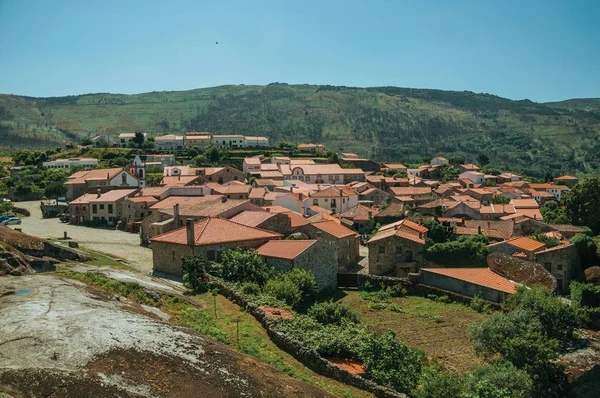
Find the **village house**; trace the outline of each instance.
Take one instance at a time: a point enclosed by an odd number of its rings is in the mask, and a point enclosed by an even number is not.
[[[509,172],[505,172],[497,176],[497,184],[501,184],[509,182],[517,182],[521,181],[521,176]]]
[[[546,248],[545,244],[533,239],[522,236],[510,239],[506,241],[495,243],[488,246],[491,253],[497,252],[501,252],[531,261],[533,261],[536,253]]]
[[[278,233],[282,235],[288,235],[292,230],[291,219],[286,214],[267,211],[262,209],[258,210],[248,210],[244,211],[229,219],[232,221],[244,225],[258,228]]]
[[[230,134],[232,135],[212,135],[211,140],[211,144],[216,147],[241,148],[245,146],[245,137],[242,135]]]
[[[386,190],[400,201],[405,201],[399,198],[407,197],[412,199],[418,204],[422,204],[437,199],[435,194],[430,187],[390,187]]]
[[[118,137],[119,142],[119,146],[123,148],[129,147],[129,144],[132,139],[135,138],[135,133],[120,133]],[[144,135],[144,140],[146,139],[147,135],[147,133],[142,133],[143,137]]]
[[[359,255],[359,249],[360,243],[358,234],[334,221],[323,221],[307,224],[297,229],[298,232],[302,232],[311,239],[321,240],[337,249],[338,257],[338,265],[342,267],[348,267],[357,263]]]
[[[250,185],[236,184],[231,184],[224,188],[222,192],[228,199],[248,199],[250,192],[252,188]]]
[[[317,206],[329,210],[335,214],[344,212],[358,204],[358,195],[353,189],[344,186],[339,188],[331,185],[331,187],[318,191],[309,195],[310,199],[310,206]]]
[[[260,136],[245,136],[244,139],[244,143],[245,147],[253,148],[254,147],[269,147],[269,142],[268,138]]]
[[[263,257],[267,265],[271,266],[281,272],[286,272],[294,268],[304,269],[312,273],[315,277],[320,291],[333,289],[337,286],[338,256],[336,249],[330,245],[318,240],[271,240],[261,246],[257,250],[259,255]]]
[[[385,209],[381,210],[378,214],[374,215],[375,222],[384,225],[389,224],[398,221],[404,217],[404,213],[405,205],[403,202],[391,202]]]
[[[580,264],[580,259],[579,252],[576,246],[572,244],[567,244],[535,252],[535,262],[541,265],[557,279],[557,286],[561,293],[567,293],[569,289],[569,285],[571,281],[581,277],[582,271]]]
[[[135,189],[116,189],[103,193],[99,190],[95,196],[87,196],[88,207],[89,215],[88,219],[93,222],[98,222],[110,226],[115,225],[122,219],[122,203],[126,198],[134,195],[139,190]]]
[[[392,196],[388,193],[381,190],[373,187],[365,190],[359,193],[358,199],[360,203],[368,204],[376,206],[381,206],[385,204],[389,201]]]
[[[369,251],[368,274],[382,275],[391,273],[395,276],[399,276],[404,277],[411,273],[417,272],[423,264],[423,252],[425,245],[426,236],[428,229],[418,224],[406,219],[381,227],[375,235],[369,240],[367,244]]]
[[[279,166],[285,180],[299,180],[309,183],[322,184],[326,183],[333,184],[346,184],[353,181],[364,181],[365,173],[362,169],[345,169],[336,164],[312,164],[298,165],[292,164],[288,165],[282,164]]]
[[[297,149],[300,151],[304,152],[319,153],[324,153],[326,152],[326,148],[324,145],[320,144],[315,144],[309,143],[307,144],[301,144],[297,145]]]
[[[182,150],[184,149],[184,136],[180,136],[172,134],[166,134],[168,135],[159,136],[155,138],[155,144],[157,150],[167,151]]]
[[[86,193],[73,200],[69,204],[69,222],[72,224],[80,225],[90,221],[89,203],[89,199],[93,198],[97,196],[97,194],[88,194]]]
[[[472,197],[477,200],[481,202],[485,202],[490,203],[492,200],[493,195],[492,192],[488,191],[487,189],[481,188],[468,188],[464,193],[464,194]]]
[[[265,197],[269,191],[267,188],[263,187],[252,187],[250,192],[248,196],[248,199],[253,203],[259,206],[261,206],[265,205]]]
[[[479,171],[479,167],[477,165],[473,164],[463,164],[459,165],[459,172],[462,173],[468,172],[471,171],[475,171],[475,172]]]
[[[102,135],[98,135],[92,138],[91,137],[92,145],[97,148],[105,146],[108,147],[112,147],[114,143],[114,140],[107,135],[103,134]]]
[[[516,213],[533,219],[542,221],[543,217],[539,209],[539,205],[535,199],[527,198],[529,199],[512,199],[511,204],[515,207]]]
[[[194,254],[204,257],[210,261],[220,262],[224,251],[237,248],[246,249],[256,248],[271,240],[279,240],[283,236],[273,232],[247,226],[220,218],[211,217],[195,222],[191,219],[186,219],[185,226],[151,238],[151,244],[153,256],[153,272],[182,276],[181,261],[184,256]]]
[[[297,229],[310,223],[309,220],[304,217],[301,214],[279,206],[263,206],[262,208],[267,211],[272,213],[283,214],[287,216],[290,220],[291,226],[291,231],[293,232],[297,230]]]
[[[465,296],[474,297],[476,296],[488,301],[497,302],[502,302],[508,295],[516,293],[516,289],[519,285],[498,272],[489,268],[420,268],[419,275],[411,276],[410,279],[413,282],[436,288],[454,292]]]
[[[448,159],[441,157],[437,156],[439,157],[435,157],[430,161],[430,165],[432,166],[439,165],[444,165],[442,164],[448,165],[449,163]]]
[[[480,216],[476,219],[492,220],[497,219],[517,213],[514,205],[510,204],[494,204],[492,203],[488,205],[482,205],[479,209]]]
[[[306,208],[310,207],[310,199],[308,196],[301,193],[284,193],[286,194],[279,195],[272,200],[272,205],[282,207],[304,215],[306,212]]]
[[[170,167],[165,167],[163,174],[163,179],[161,183],[164,185],[202,185],[208,182],[215,182],[222,184],[234,181],[239,181],[243,182],[246,174],[230,166],[220,167],[211,167],[195,168],[188,166],[172,166]]]
[[[404,165],[399,163],[383,163],[382,166],[381,171],[383,171],[390,174],[394,174],[400,172],[406,172],[408,168]]]
[[[482,184],[485,182],[485,174],[477,171],[467,171],[460,174],[459,175],[459,180],[466,179],[470,181],[475,185]],[[472,187],[467,187],[470,188]]]
[[[208,132],[186,132],[184,136],[184,148],[187,149],[195,148],[196,149],[203,150],[207,148],[211,145],[211,134]]]
[[[134,230],[131,224],[135,222],[139,222],[152,213],[150,207],[159,201],[158,199],[153,196],[136,196],[128,197],[123,201],[121,213],[122,215],[122,219],[126,224],[126,230],[130,231]],[[135,230],[139,230],[139,228],[135,228]]]
[[[140,187],[139,180],[128,171],[122,168],[111,168],[109,169],[96,169],[85,171],[80,171],[68,176],[65,185],[67,187],[66,200],[69,201],[79,197],[85,193],[96,193],[98,188],[104,191],[115,188]]]
[[[554,179],[554,182],[558,185],[565,185],[569,188],[574,188],[572,187],[579,183],[579,179],[576,177],[567,175],[563,175]]]
[[[59,159],[48,161],[42,163],[43,167],[51,169],[69,169],[75,166],[80,166],[84,168],[95,168],[99,163],[98,159],[92,158],[71,158],[67,159]]]
[[[175,163],[175,156],[172,154],[148,154],[146,155],[141,155],[145,157],[145,161],[147,165],[151,164],[153,165],[157,165],[157,163],[160,163],[160,168],[163,169],[168,166],[173,166]]]
[[[366,234],[371,232],[375,226],[374,214],[374,210],[359,204],[358,204],[337,215],[341,221],[342,224],[347,226],[362,234]]]
[[[529,185],[530,190],[540,191],[544,191],[554,196],[555,200],[560,201],[562,197],[565,193],[569,191],[569,187],[565,185],[557,185],[548,183],[537,184],[533,183]]]
[[[257,157],[244,158],[242,166],[244,167],[242,169],[244,173],[254,174],[255,173],[259,173],[261,170],[261,158],[257,156]]]

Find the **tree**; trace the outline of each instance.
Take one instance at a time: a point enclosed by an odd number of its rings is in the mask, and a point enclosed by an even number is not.
[[[592,178],[576,185],[565,195],[564,202],[566,209],[566,213],[574,225],[583,225],[588,226],[592,230],[594,234],[600,234],[600,178]]]
[[[188,288],[198,291],[204,287],[204,284],[207,280],[207,275],[208,266],[205,258],[199,255],[193,254],[182,257],[181,265],[184,285]]]
[[[511,201],[511,199],[503,195],[497,195],[492,198],[492,203],[495,204],[509,204]]]
[[[145,141],[145,136],[143,132],[135,132],[134,136],[131,140],[135,146],[139,147],[137,148],[142,148]]]
[[[13,208],[13,204],[10,202],[0,202],[0,215],[4,214],[8,214],[12,209]]]
[[[301,268],[294,268],[282,275],[293,282],[299,289],[301,293],[301,299],[298,305],[303,305],[305,306],[311,304],[316,298],[318,294],[318,286],[315,277],[312,272],[306,270]]]
[[[354,323],[358,323],[359,321],[357,313],[349,308],[347,305],[329,300],[327,301],[315,304],[309,309],[308,314],[320,323],[325,325],[329,324],[342,325],[347,322]]]
[[[397,339],[394,331],[389,331],[380,337],[371,334],[366,339],[359,351],[359,356],[368,374],[371,378],[375,382],[392,388],[399,392],[408,393],[414,389],[418,383],[422,368],[421,362],[424,358],[423,354],[413,349],[409,348]]]
[[[561,243],[559,239],[555,237],[548,236],[542,233],[535,233],[529,236],[531,238],[545,244],[547,248],[552,248],[560,245]]]
[[[65,185],[61,182],[50,182],[46,187],[44,191],[44,194],[47,199],[53,198],[58,200],[58,198],[65,195],[67,191],[67,189]]]
[[[599,262],[598,253],[600,253],[600,248],[596,244],[593,238],[583,234],[579,233],[570,239],[570,243],[575,245],[579,252],[581,259],[582,268],[585,269],[590,266],[595,265]]]
[[[92,145],[93,143],[91,139],[89,138],[85,138],[81,140],[80,143],[81,146],[85,146]]]
[[[229,250],[224,252],[222,258],[222,275],[225,280],[237,282],[254,282],[263,287],[267,281],[276,274],[274,268],[267,266],[262,257],[254,249],[248,250],[237,249],[235,250]]]
[[[448,238],[448,232],[446,228],[440,223],[434,220],[430,220],[423,223],[424,227],[428,228],[427,237],[431,239],[435,243],[443,243],[447,242]]]
[[[296,284],[288,278],[280,277],[268,280],[263,291],[268,295],[283,301],[290,306],[295,307],[299,304],[302,299],[302,293]]]
[[[480,153],[477,158],[478,164],[483,167],[484,166],[486,166],[490,161],[488,156],[482,153]]]
[[[454,241],[450,241],[445,243],[436,243],[425,250],[425,257],[429,260],[437,264],[449,267],[475,267],[487,265],[487,257],[489,253],[488,247],[489,241],[484,235],[463,235]]]

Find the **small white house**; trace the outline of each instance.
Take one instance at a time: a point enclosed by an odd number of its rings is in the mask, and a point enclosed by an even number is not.
[[[182,150],[184,147],[184,137],[171,134],[161,136],[157,137],[156,136],[155,141],[156,149],[169,151],[176,150]]]
[[[245,137],[241,135],[235,135],[213,135],[211,139],[211,143],[213,146],[220,147],[241,148],[245,146]]]
[[[463,178],[467,179],[471,181],[475,184],[483,184],[485,181],[485,174],[475,171],[469,171],[462,173],[459,175],[459,179],[463,179]]]
[[[248,147],[267,147],[269,146],[269,142],[268,138],[264,137],[254,136],[245,136],[245,146]]]

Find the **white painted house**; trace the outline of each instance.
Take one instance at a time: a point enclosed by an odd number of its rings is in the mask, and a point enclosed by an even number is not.
[[[463,178],[467,179],[471,181],[475,184],[483,184],[485,181],[485,174],[480,172],[474,171],[469,171],[462,173],[459,175],[459,179],[463,179]]]
[[[169,151],[178,150],[182,150],[184,147],[184,136],[179,136],[172,134],[169,134],[157,137],[156,136],[155,141],[156,149],[161,150]]]
[[[43,167],[51,169],[69,169],[74,166],[81,166],[85,168],[96,168],[99,162],[98,159],[92,158],[71,158],[67,159],[59,159],[51,161],[43,162]]]

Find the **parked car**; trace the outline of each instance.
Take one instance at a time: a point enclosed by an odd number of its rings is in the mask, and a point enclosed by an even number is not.
[[[21,220],[17,217],[11,217],[7,219],[3,221],[2,220],[2,224],[7,225],[17,224],[21,224]]]
[[[1,215],[0,218],[0,223],[1,223],[6,220],[10,218],[14,218],[17,216],[13,214],[8,214],[6,215]]]

